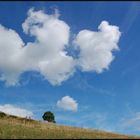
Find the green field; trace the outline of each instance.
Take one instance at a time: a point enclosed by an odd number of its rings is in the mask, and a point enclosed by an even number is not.
[[[38,138],[47,139],[66,139],[64,138],[73,139],[84,139],[104,138],[120,138],[124,139],[124,138],[128,139],[129,138],[140,138],[140,137],[117,134],[101,131],[88,129],[71,127],[67,126],[62,126],[57,124],[45,123],[33,120],[28,120],[28,119],[11,116],[5,115],[7,116],[4,116],[0,117],[0,139],[29,139],[40,139]]]

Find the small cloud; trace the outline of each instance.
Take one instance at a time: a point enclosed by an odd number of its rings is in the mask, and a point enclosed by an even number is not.
[[[110,64],[114,59],[115,57],[112,52],[112,51],[117,50],[119,50],[119,48],[117,44],[121,35],[121,32],[120,32],[118,27],[113,25],[108,25],[110,24],[106,21],[102,21],[100,25],[98,27],[99,31],[98,32],[89,30],[81,30],[76,37],[75,42],[75,44],[79,47],[80,51],[80,56],[78,60],[77,61],[78,64],[82,70],[87,72],[91,71],[99,73],[103,72],[104,69],[108,69]]]
[[[78,105],[77,101],[70,97],[70,96],[66,96],[64,97],[60,100],[57,101],[57,107],[62,108],[62,109],[76,112],[78,109]]]
[[[6,105],[0,105],[0,111],[10,115],[13,115],[21,117],[33,117],[33,112],[30,111],[19,107],[14,106],[9,104],[4,104]]]

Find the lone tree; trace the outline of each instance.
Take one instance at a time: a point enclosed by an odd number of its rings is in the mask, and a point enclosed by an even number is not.
[[[56,123],[54,114],[52,112],[48,111],[47,113],[46,111],[42,117],[44,121],[45,120],[46,122],[46,119],[49,123],[50,122]]]

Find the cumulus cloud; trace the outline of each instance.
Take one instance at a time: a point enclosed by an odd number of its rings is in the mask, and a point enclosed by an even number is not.
[[[73,74],[74,70],[74,62],[72,57],[67,55],[67,52],[63,50],[65,49],[66,45],[68,45],[70,28],[65,22],[59,19],[58,18],[58,12],[55,13],[57,14],[52,15],[48,15],[46,14],[42,11],[33,11],[33,9],[30,9],[28,13],[28,17],[22,25],[24,32],[31,35],[36,37],[36,42],[32,43],[28,43],[26,47],[24,49],[24,60],[31,61],[28,65],[29,69],[32,69],[40,72],[50,83],[54,85],[58,84],[59,85],[62,81],[66,80],[69,76]]]
[[[31,111],[21,108],[8,104],[4,104],[6,105],[0,105],[0,111],[10,115],[13,115],[21,117],[33,117],[33,113]]]
[[[21,53],[22,47],[24,44],[22,40],[18,34],[13,30],[12,29],[8,29],[0,25],[0,73],[1,75],[0,80],[2,80],[6,81],[8,85],[15,85],[17,82],[17,78],[18,80],[20,73],[21,75],[22,69],[23,69],[21,64],[20,63],[19,57]]]
[[[42,74],[51,84],[55,85],[59,84],[73,74],[74,70],[74,61],[72,57],[68,55],[66,51],[64,51],[64,50],[67,44],[68,46],[69,36],[69,26],[63,21],[58,19],[58,11],[56,14],[52,15],[45,14],[43,11],[35,11],[31,8],[28,12],[28,17],[22,25],[23,29],[25,33],[35,37],[35,42],[29,42],[25,45],[22,40],[16,32],[10,29],[6,29],[1,24],[0,28],[0,32],[1,36],[0,41],[0,62],[1,80],[6,81],[7,86],[8,85],[14,85],[18,83],[20,74],[24,73],[26,71],[36,71]]]
[[[121,34],[118,27],[116,26],[108,25],[110,24],[106,21],[102,21],[98,28],[100,30],[97,32],[88,30],[84,30],[80,31],[76,37],[75,42],[75,44],[79,47],[80,53],[78,61],[77,59],[77,64],[81,67],[82,71],[94,71],[98,73],[101,73],[104,69],[108,69],[108,68],[114,57],[112,53],[113,50],[119,50],[117,43],[118,43],[119,39]]]
[[[57,101],[57,107],[60,108],[64,109],[65,110],[72,111],[76,112],[78,109],[78,105],[77,101],[72,98],[73,97],[68,96],[64,96],[62,99]]]
[[[70,28],[68,24],[62,20],[59,19],[60,14],[58,14],[58,10],[54,10],[56,11],[54,14],[50,15],[41,10],[35,11],[32,7],[28,12],[28,16],[25,20],[22,25],[23,31],[27,35],[36,37],[34,42],[29,42],[25,44],[17,32],[11,29],[8,29],[1,25],[0,26],[0,80],[5,81],[7,86],[13,86],[19,84],[21,74],[28,71],[34,71],[38,72],[53,85],[59,85],[73,75],[78,65],[81,67],[82,71],[95,71],[99,73],[103,71],[103,69],[107,69],[109,65],[114,58],[112,51],[114,50],[118,50],[117,44],[119,40],[120,35],[119,28],[116,26],[109,25],[107,21],[102,22],[99,27],[99,32],[90,31],[88,30],[84,30],[80,31],[76,37],[75,42],[78,47],[79,47],[80,51],[79,58],[74,58],[67,53],[66,47],[70,46],[69,44]]]

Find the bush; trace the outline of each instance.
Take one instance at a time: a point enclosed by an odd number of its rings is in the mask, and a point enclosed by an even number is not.
[[[15,118],[19,118],[18,117],[13,115],[8,115],[9,117],[17,119]]]
[[[56,123],[54,114],[52,112],[48,111],[49,112],[45,112],[43,116],[42,115],[43,120],[54,123]]]
[[[0,112],[0,118],[2,118],[6,116],[7,116],[4,112]]]

